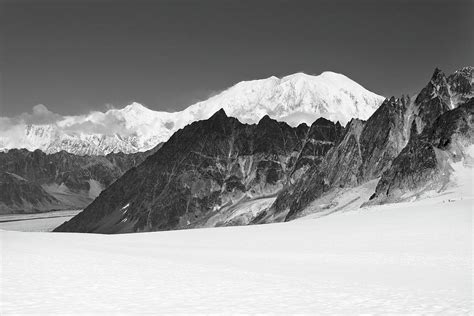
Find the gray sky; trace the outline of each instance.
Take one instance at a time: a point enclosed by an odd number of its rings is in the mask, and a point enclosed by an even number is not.
[[[419,92],[429,79],[436,66],[449,73],[463,66],[474,65],[474,39],[472,25],[473,0],[399,0],[267,1],[259,0],[247,1],[211,0],[191,1],[177,0],[173,1],[43,0],[0,0],[0,116],[11,116],[30,110],[35,104],[45,104],[51,111],[63,114],[82,114],[94,109],[105,110],[108,103],[120,107],[134,100],[156,110],[180,110],[240,81],[268,77],[272,75],[282,76],[301,71],[311,74],[318,74],[326,70],[343,73],[374,92],[388,96]]]

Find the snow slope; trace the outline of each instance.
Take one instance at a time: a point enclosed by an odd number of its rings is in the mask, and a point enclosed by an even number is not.
[[[0,232],[1,252],[1,314],[18,313],[64,314],[69,313],[202,313],[307,313],[356,314],[365,313],[466,315],[473,313],[472,203],[472,177],[464,176],[458,183],[468,186],[466,190],[458,190],[416,202],[387,205],[336,213],[316,219],[304,218],[289,223],[120,235]]]
[[[266,79],[241,82],[217,95],[205,101],[197,103],[184,110],[183,114],[195,117],[207,118],[220,109],[223,108],[229,116],[233,116],[246,123],[255,123],[266,114],[275,119],[287,122],[295,126],[303,122],[310,124],[319,117],[323,117],[333,121],[339,121],[344,125],[353,118],[367,119],[378,107],[383,102],[384,98],[369,91],[344,75],[332,72],[324,72],[316,77],[302,73],[298,73],[281,78],[271,77]]]
[[[36,105],[31,116],[24,114],[22,118],[12,119],[0,117],[0,150],[15,148],[40,149],[48,153],[64,150],[77,154],[106,154],[112,152],[132,152],[149,150],[161,142],[165,141],[177,130],[194,121],[206,119],[222,108],[226,111],[227,115],[235,117],[246,123],[256,123],[266,114],[275,119],[285,121],[294,126],[303,122],[310,124],[319,117],[324,117],[333,121],[339,121],[344,124],[354,117],[367,119],[382,102],[384,98],[367,90],[355,82],[343,75],[331,72],[325,72],[317,76],[298,73],[281,78],[273,77],[259,80],[243,81],[206,100],[192,105],[182,111],[173,113],[153,111],[138,103],[133,103],[122,109],[111,109],[105,112],[93,112],[87,115],[75,116],[61,116],[51,112],[43,105]]]

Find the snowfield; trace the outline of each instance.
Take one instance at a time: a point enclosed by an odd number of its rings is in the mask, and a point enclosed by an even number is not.
[[[459,196],[453,192],[417,202],[380,206],[336,213],[315,219],[307,217],[289,223],[121,235],[105,235],[17,232],[1,231],[1,314],[142,313],[326,313],[336,314],[383,313],[462,315],[473,313],[472,195]]]
[[[32,232],[49,232],[61,224],[78,214],[82,210],[64,210],[60,211],[54,211],[41,213],[23,214],[14,214],[0,215],[0,230]]]

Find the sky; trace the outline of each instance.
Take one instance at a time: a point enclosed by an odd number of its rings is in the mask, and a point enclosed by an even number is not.
[[[33,105],[44,104],[50,111],[64,115],[81,114],[96,110],[104,110],[111,106],[120,107],[135,101],[155,110],[177,111],[215,94],[240,81],[303,72],[316,75],[328,70],[342,73],[374,92],[386,96],[417,93],[428,81],[436,66],[448,73],[467,65],[474,65],[474,32],[471,25],[474,0],[323,0],[305,1],[255,0],[249,1],[211,0],[192,1],[188,0],[125,1],[95,0],[0,0],[0,116],[12,116],[31,111]]]

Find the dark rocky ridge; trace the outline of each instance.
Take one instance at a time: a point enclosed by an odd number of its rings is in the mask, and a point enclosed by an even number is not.
[[[421,133],[425,126],[429,125],[441,114],[447,111],[451,108],[451,96],[447,78],[443,72],[437,68],[434,73],[430,81],[425,88],[422,89],[415,99],[415,103],[416,107],[413,110],[417,133]]]
[[[296,179],[309,168],[320,163],[322,157],[339,139],[342,132],[342,126],[323,119],[318,120],[310,127],[303,124],[295,128],[264,116],[257,125],[242,124],[235,118],[227,117],[224,111],[220,110],[207,120],[195,122],[176,132],[162,148],[139,166],[130,170],[107,189],[103,191],[97,199],[82,212],[69,221],[58,227],[55,231],[111,233],[176,229],[209,226],[247,224],[256,214],[242,214],[233,218],[233,211],[241,203],[270,197],[275,195],[284,187]]]
[[[84,211],[68,222],[58,227],[56,231],[68,231],[112,233],[189,228],[195,227],[274,222],[296,218],[313,201],[329,192],[336,192],[340,188],[351,188],[377,179],[391,170],[395,160],[407,145],[430,128],[441,115],[448,113],[473,95],[472,67],[466,67],[447,78],[440,70],[436,69],[429,83],[414,99],[404,97],[387,99],[367,121],[352,120],[343,131],[341,126],[325,120],[317,120],[310,129],[304,125],[293,128],[265,117],[256,125],[244,125],[220,111],[208,120],[194,123],[179,131],[164,145],[162,149],[137,168],[132,169],[105,191]],[[234,217],[233,212],[241,205],[249,202],[253,203],[278,195],[272,205]],[[444,129],[448,128],[457,120],[448,120]],[[420,153],[420,158],[425,147],[421,146]]]
[[[454,108],[457,104],[466,103],[470,98],[474,97],[473,81],[474,75],[474,67],[469,66],[461,69],[457,71],[453,74],[448,77],[447,80],[451,97],[451,102]]]
[[[15,174],[7,172],[0,172],[0,190],[1,194],[0,213],[10,213],[15,207],[19,208],[23,211],[25,209],[31,209],[42,210],[55,207],[61,203],[58,200],[48,193],[38,184],[27,180]]]
[[[414,101],[407,97],[387,99],[373,115],[365,122],[358,120],[352,120],[346,127],[344,136],[341,142],[329,151],[320,164],[311,168],[293,185],[288,187],[280,193],[273,205],[256,219],[253,223],[266,223],[284,219],[290,220],[298,216],[313,201],[329,191],[339,188],[353,187],[377,178],[390,168],[393,161],[407,144],[412,134],[417,135],[426,127],[430,127],[437,118],[459,104],[460,100],[464,100],[473,93],[472,78],[473,74],[472,67],[466,67],[447,78],[439,69],[435,70],[430,81],[424,89],[419,93]]]
[[[346,127],[344,136],[339,144],[329,151],[321,164],[314,166],[299,179],[294,186],[288,188],[279,195],[266,217],[262,217],[258,222],[268,222],[282,214],[286,215],[286,220],[292,219],[315,199],[332,188],[339,187],[354,186],[377,177],[390,166],[391,162],[401,150],[406,142],[404,128],[406,121],[404,114],[408,106],[409,99],[405,98],[399,99],[392,98],[385,101],[375,113],[366,122],[354,119]]]
[[[47,154],[39,150],[32,152],[25,149],[14,149],[7,152],[0,152],[0,170],[2,174],[0,184],[4,189],[0,191],[0,213],[34,212],[61,209],[78,209],[86,207],[96,197],[100,191],[111,184],[130,168],[140,163],[153,151],[142,153],[128,154],[118,153],[105,156],[79,156],[65,152],[60,152],[53,154]]]
[[[464,157],[463,151],[465,147],[474,144],[474,98],[455,109],[447,112],[438,117],[432,125],[428,127],[419,135],[412,135],[408,144],[393,162],[391,168],[384,172],[377,186],[376,191],[369,204],[377,204],[389,202],[399,202],[407,192],[410,198],[426,190],[440,190],[447,183],[450,172],[447,162],[449,160],[456,162]]]

